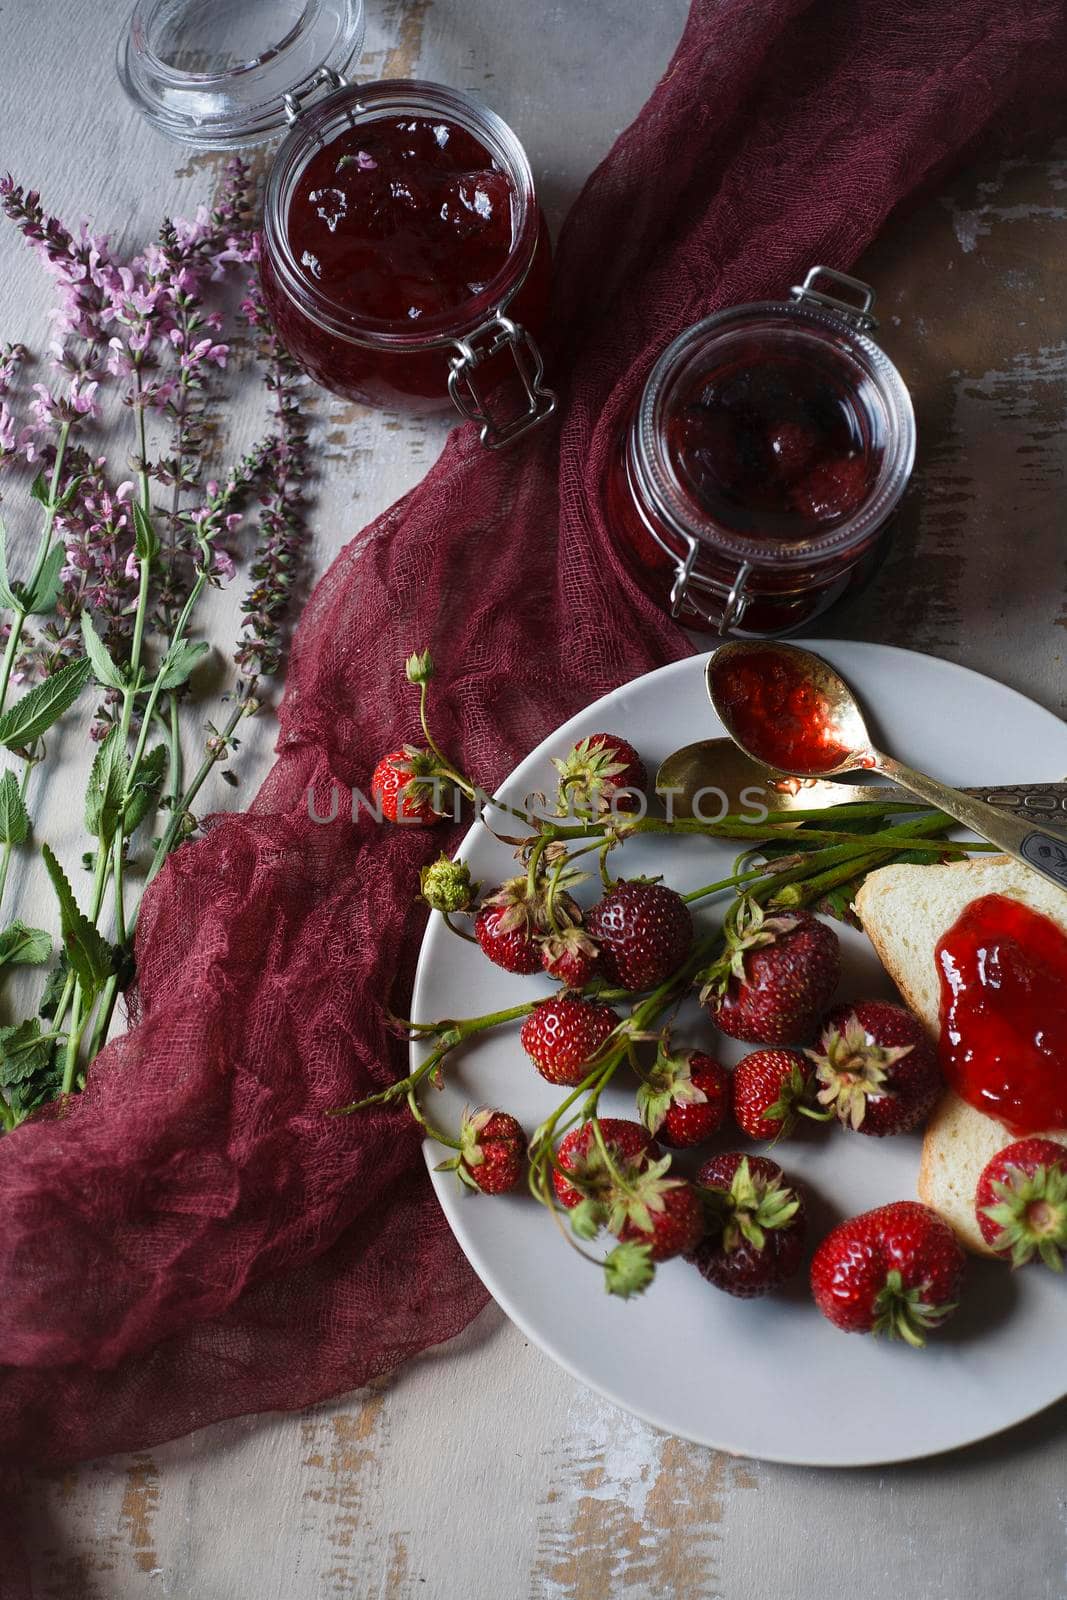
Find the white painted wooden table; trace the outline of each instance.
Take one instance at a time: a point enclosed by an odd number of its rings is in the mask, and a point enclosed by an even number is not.
[[[490,1307],[460,1339],[412,1364],[384,1387],[292,1416],[239,1419],[150,1451],[24,1478],[20,1510],[42,1600],[136,1600],[156,1594],[211,1600],[308,1600],[331,1597],[599,1600],[817,1599],[833,1593],[873,1600],[1063,1600],[1067,1595],[1067,1409],[1061,1406],[995,1442],[916,1467],[832,1474],[737,1461],[657,1435],[576,1386]],[[874,592],[836,625],[839,632],[926,648],[998,675],[1062,713],[1067,402],[1062,281],[1066,164],[1051,158],[960,178],[950,194],[891,229],[865,265],[883,287],[883,336],[914,386],[925,447],[895,554]],[[651,88],[683,25],[683,0],[590,0],[531,9],[511,0],[371,0],[366,74],[427,76],[481,92],[525,140],[553,223]],[[117,92],[112,58],[126,0],[7,0],[0,10],[0,160],[68,220],[86,212],[127,240],[148,238],[164,210],[185,215],[214,187],[219,161],[185,154],[145,128]],[[444,433],[320,398],[317,408],[325,468],[316,516],[315,571],[375,514],[426,472]],[[48,292],[39,267],[11,236],[0,233],[0,336],[42,343]],[[270,762],[271,728],[264,717],[241,754],[242,789],[207,795],[209,807],[243,803]],[[42,800],[45,832],[64,844],[62,783]],[[217,606],[218,638],[234,633],[237,592]],[[251,437],[260,400],[251,389],[245,422]]]

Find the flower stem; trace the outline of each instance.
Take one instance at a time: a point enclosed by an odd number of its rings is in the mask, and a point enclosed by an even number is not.
[[[59,492],[71,424],[65,421],[60,427],[57,440],[56,455],[51,479],[49,497],[41,538],[30,578],[22,592],[25,596],[31,595],[37,584],[51,548],[53,527],[58,506]],[[9,634],[0,671],[0,713],[4,709],[12,671],[17,655],[28,611],[21,604],[16,610]]]

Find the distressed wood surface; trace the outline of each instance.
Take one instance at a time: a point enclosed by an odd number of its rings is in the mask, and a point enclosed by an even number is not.
[[[1062,1600],[1067,1597],[1066,1408],[1061,1405],[1002,1438],[934,1462],[893,1469],[832,1474],[739,1461],[660,1436],[574,1384],[491,1306],[459,1340],[413,1363],[385,1386],[295,1415],[236,1420],[146,1452],[23,1477],[20,1508],[40,1600],[137,1600],[158,1594],[207,1600],[495,1599],[672,1600],[814,1600],[828,1593],[911,1600]],[[863,267],[880,286],[884,341],[912,384],[920,419],[920,466],[891,558],[870,593],[829,631],[927,649],[996,675],[1062,713],[1067,410],[1062,267],[1067,163],[1058,153],[973,173],[890,229]],[[536,10],[494,0],[379,0],[372,8],[364,67],[367,76],[419,74],[481,92],[522,134],[554,224],[663,68],[684,18],[683,0],[608,0]],[[111,60],[125,5],[6,0],[0,9],[5,94],[0,109],[0,167],[42,188],[49,206],[70,219],[85,211],[127,240],[147,238],[164,210],[187,214],[210,192],[220,161],[179,151],[145,128],[117,91]],[[341,544],[427,470],[444,430],[320,398],[315,403],[324,473],[316,519],[315,572],[322,571]],[[40,344],[48,295],[39,267],[7,237],[0,237],[0,334]],[[264,717],[240,757],[241,793],[212,792],[210,805],[241,804],[268,764],[272,729]],[[39,800],[46,831],[61,842],[70,799],[56,780]],[[216,606],[220,639],[235,629],[237,593]],[[231,421],[254,434],[258,395]]]

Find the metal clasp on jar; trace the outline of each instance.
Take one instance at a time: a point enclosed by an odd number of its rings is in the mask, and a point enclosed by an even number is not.
[[[824,266],[814,266],[808,272],[802,285],[791,288],[791,297],[798,303],[811,302],[833,311],[858,330],[864,332],[874,331],[878,326],[877,320],[872,314],[876,296],[874,289],[864,281]],[[838,296],[815,287],[821,280],[852,292],[860,301],[842,299]]]
[[[754,569],[750,562],[742,561],[724,598],[721,616],[717,618],[712,615],[694,599],[689,585],[700,548],[699,544],[686,536],[687,552],[682,560],[644,517],[646,527],[657,543],[675,561],[675,575],[669,595],[672,619],[680,617],[686,604],[706,623],[717,628],[719,635],[724,636],[733,628],[739,626],[750,598],[747,592],[747,580]]]
[[[537,346],[525,329],[501,313],[467,337],[454,341],[456,352],[450,359],[448,390],[454,403],[463,416],[481,425],[480,439],[483,445],[496,449],[513,442],[551,415],[557,404],[557,395],[543,385],[544,364]],[[481,390],[480,370],[506,351],[510,353],[525,399],[525,407],[508,418],[500,418],[492,411],[489,395]]]
[[[283,103],[286,121],[290,127],[296,122],[301,114],[307,109],[309,101],[317,89],[324,88],[328,94],[348,84],[347,78],[341,73],[329,67],[323,66],[317,70],[305,89],[286,92],[283,96]]]

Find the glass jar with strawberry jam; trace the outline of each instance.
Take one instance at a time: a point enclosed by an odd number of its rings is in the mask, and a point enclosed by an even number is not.
[[[313,377],[335,392],[367,404],[430,412],[452,404],[482,424],[483,443],[508,443],[549,414],[555,401],[542,383],[543,369],[535,338],[544,325],[549,289],[549,246],[525,152],[506,123],[462,94],[431,83],[394,81],[338,91],[302,114],[271,168],[266,194],[261,272],[264,294],[283,342]]]
[[[689,627],[724,634],[771,637],[799,629],[867,581],[884,552],[892,517],[907,484],[914,459],[916,426],[909,394],[900,374],[872,338],[874,292],[864,283],[828,269],[815,267],[788,301],[747,304],[715,314],[681,334],[659,358],[623,436],[605,488],[605,508],[613,534],[642,587]]]
[[[350,85],[343,75],[363,39],[361,0],[230,0],[216,7],[202,0],[140,0],[120,49],[120,77],[151,123],[183,141],[215,149],[258,142],[289,126],[267,175],[259,271],[265,298],[284,344],[315,380],[338,395],[373,406],[428,413],[453,408],[480,424],[482,442],[493,447],[511,442],[552,413],[556,399],[545,385],[538,343],[548,312],[550,248],[527,157],[513,131],[496,115],[466,94],[414,79]]]

